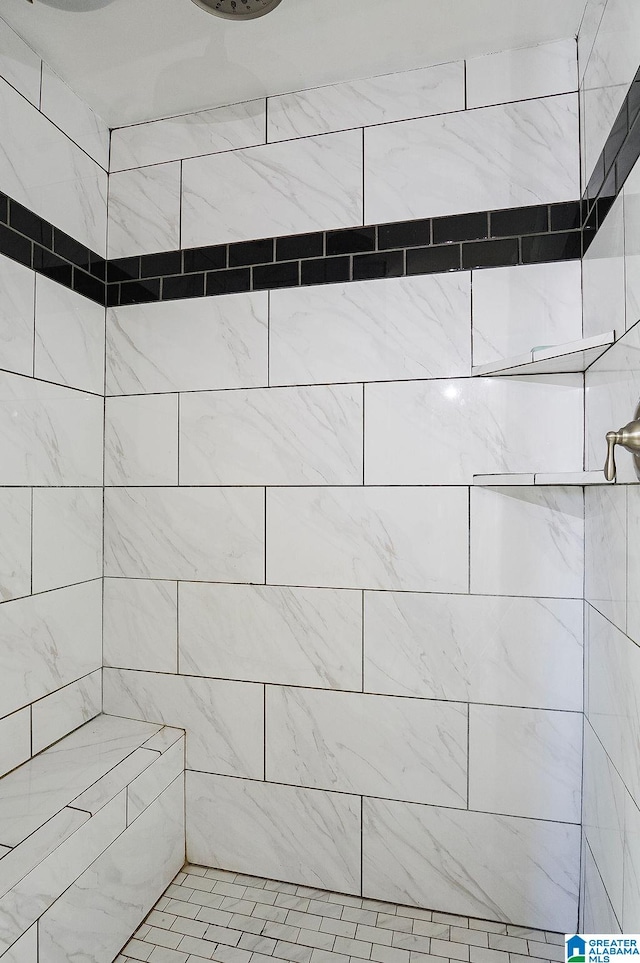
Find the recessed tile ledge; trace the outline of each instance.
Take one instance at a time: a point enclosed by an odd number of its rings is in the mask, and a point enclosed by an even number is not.
[[[184,773],[184,731],[114,716],[100,715],[0,779],[0,956],[20,938],[124,831],[149,807],[172,782]]]
[[[472,376],[512,376],[517,375],[571,373],[584,371],[615,342],[615,331],[610,331],[592,337],[558,345],[534,347],[531,351],[520,355],[472,367]]]
[[[612,485],[616,483],[607,481],[602,470],[596,471],[548,473],[514,473],[473,475],[473,483],[474,487],[495,487],[572,486]]]

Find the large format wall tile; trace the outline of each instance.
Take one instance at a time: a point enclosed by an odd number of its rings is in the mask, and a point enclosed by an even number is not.
[[[562,822],[581,823],[582,739],[582,714],[578,713],[496,706],[471,705],[469,711],[469,807],[474,810]]]
[[[109,178],[109,203],[108,258],[117,258],[176,249],[181,247],[180,230],[181,219],[180,210],[181,172],[179,163],[171,163],[111,174]]]
[[[105,575],[115,576],[218,581],[264,582],[264,493],[262,489],[127,488],[105,490]]]
[[[0,148],[0,182],[2,191],[102,256],[106,254],[106,225],[107,173],[42,114],[7,84],[0,79],[0,123],[3,129],[12,131],[12,137]]]
[[[184,394],[180,402],[180,483],[186,485],[254,485],[357,484],[363,480],[363,389],[361,385],[345,385],[255,389],[250,390]]]
[[[581,471],[583,442],[583,397],[582,378],[579,374],[531,378],[490,378],[367,385],[365,391],[365,479],[367,484],[379,485],[446,484],[471,485],[475,473]]]
[[[619,84],[612,86],[589,88],[583,89],[582,128],[582,150],[584,161],[584,172],[583,189],[587,185],[592,174],[623,103],[628,90],[628,84]]]
[[[35,276],[33,272],[21,264],[0,255],[0,287],[2,291],[2,298],[0,302],[0,368],[6,370],[29,375],[33,374],[34,308],[34,294]]]
[[[187,730],[187,764],[190,768],[227,775],[262,779],[264,774],[264,687],[257,684],[112,669],[104,669],[104,709],[106,713],[162,723]]]
[[[117,578],[105,578],[104,583],[104,665],[159,672],[173,672],[177,670],[177,587],[175,582]]]
[[[109,170],[109,156],[110,134],[108,125],[53,72],[46,62],[42,64],[42,81],[41,110],[51,120],[72,140],[87,153],[105,170]]]
[[[31,491],[27,488],[0,488],[0,528],[2,535],[0,542],[0,602],[29,595],[31,591],[32,496]]]
[[[90,958],[97,963],[105,963],[112,959],[182,866],[184,859],[184,781],[180,776],[146,810],[90,867],[55,903],[39,921],[39,943],[41,958],[51,963],[66,963],[71,959],[85,957],[90,946]]]
[[[33,50],[2,20],[0,24],[0,75],[35,106],[39,106],[40,96],[41,70],[41,60]]]
[[[576,48],[575,40],[569,39],[535,46],[504,51],[466,60],[467,107],[472,108],[523,100],[576,91],[578,86]]]
[[[629,637],[640,646],[640,543],[639,539],[640,531],[640,486],[629,486],[627,492],[627,608],[626,631]]]
[[[360,892],[360,799],[349,795],[233,779],[187,771],[187,858],[193,862],[343,892]]]
[[[32,753],[36,754],[99,714],[102,706],[102,671],[99,669],[89,675],[41,699],[32,705]]]
[[[267,348],[268,296],[266,291],[215,298],[193,299],[112,309],[107,311],[107,395],[263,386],[267,384]]]
[[[582,335],[582,278],[580,261],[485,269],[472,272],[473,294],[473,365],[479,365],[522,354],[539,345],[561,344],[580,339]],[[598,332],[608,330],[603,318]]]
[[[577,95],[568,95],[486,108],[365,129],[365,222],[372,223],[571,200],[579,196],[578,125]]]
[[[624,824],[625,828],[623,894],[622,927],[624,932],[637,932],[636,928],[640,920],[640,811],[636,803],[627,793],[625,799],[625,807]]]
[[[580,711],[582,707],[582,633],[583,603],[577,600],[517,598],[377,592],[365,594],[365,691],[408,696]]]
[[[620,923],[617,919],[589,846],[585,842],[583,850],[583,871],[581,887],[581,907],[579,928],[581,932],[595,932],[618,933],[622,932]]]
[[[628,486],[616,485],[608,487],[603,485],[585,488],[585,598],[607,618],[624,631],[626,627],[627,617],[627,498]]]
[[[16,767],[31,757],[31,710],[27,707],[0,720],[0,777]]]
[[[467,802],[467,707],[460,704],[340,692],[317,691],[269,686],[266,697],[266,777],[272,781],[329,790],[464,808]]]
[[[625,332],[625,276],[623,195],[620,194],[608,213],[605,220],[583,258],[583,328],[585,337],[599,334],[604,330],[615,330],[618,338]]]
[[[5,715],[99,668],[101,664],[101,622],[102,598],[101,581],[97,581],[6,603],[0,607],[0,637],[4,640],[0,653],[0,672],[3,682],[0,692],[0,716]]]
[[[323,688],[360,689],[362,684],[362,600],[360,592],[325,589],[188,583],[179,586],[180,614],[180,670],[189,674]],[[111,581],[120,595],[119,581],[107,580],[106,608],[113,589],[108,587]],[[155,633],[149,633],[149,648],[153,647]]]
[[[599,25],[584,77],[584,88],[607,87],[618,84],[629,84],[635,75],[640,59],[640,10],[634,0],[608,0]]]
[[[583,545],[584,527],[582,490],[574,488],[515,488],[471,489],[471,592],[480,594],[541,596],[583,598]]]
[[[105,319],[103,307],[39,274],[36,279],[35,370],[35,377],[103,395],[104,389]]]
[[[267,491],[267,581],[274,584],[292,584],[316,586],[466,592],[468,587],[468,551],[467,490],[460,488],[302,488],[272,489]]]
[[[183,161],[182,199],[182,244],[186,247],[352,226],[362,224],[362,131],[355,130],[299,140],[295,143],[273,144]]]
[[[624,240],[625,262],[626,307],[626,325],[627,329],[637,323],[640,319],[640,162],[637,161],[624,186],[624,226],[625,236]]]
[[[470,372],[470,337],[471,317],[470,274],[457,274],[379,280],[275,291],[270,294],[270,384],[300,384],[467,376]]]
[[[103,492],[101,488],[41,488],[33,491],[33,592],[39,592],[102,577],[102,564]]]
[[[102,438],[103,402],[101,398],[59,386],[36,381],[16,375],[1,373],[0,378],[0,437],[2,441],[2,458],[0,464],[0,485],[102,485]]]
[[[167,395],[125,396],[106,398],[105,406],[105,484],[109,486],[116,485],[177,485],[178,478],[178,394]]]
[[[265,142],[266,101],[262,99],[182,115],[152,122],[114,129],[111,136],[111,172],[161,163],[257,145]]]
[[[365,896],[482,918],[523,924],[566,932],[576,932],[580,851],[580,831],[578,826],[513,817],[461,811],[390,801],[364,799],[363,820],[363,892]]]
[[[618,919],[622,921],[623,909],[623,877],[626,792],[624,785],[588,721],[585,725],[583,812],[582,820],[584,834],[601,876],[610,901]]]
[[[588,656],[587,693],[588,719],[595,733],[634,799],[640,799],[640,649],[624,635],[610,622],[589,606],[587,624],[587,652]]]
[[[348,128],[361,127],[465,109],[464,64],[459,61],[420,69],[400,72],[352,82],[330,85],[268,98],[268,141],[275,141],[324,133]]]
[[[608,0],[587,0],[585,9],[578,35],[578,50],[579,76],[581,83],[590,56],[604,10]]]
[[[617,430],[632,420],[640,395],[640,325],[636,325],[619,341],[591,366],[585,375],[586,393],[585,411],[586,415],[586,461],[588,470],[601,470],[606,456],[605,434],[610,430]],[[616,449],[617,478],[618,482],[637,482],[632,457],[625,450]]]

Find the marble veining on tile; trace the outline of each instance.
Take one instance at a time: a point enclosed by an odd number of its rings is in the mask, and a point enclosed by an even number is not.
[[[0,282],[2,289],[2,299],[0,303],[0,368],[27,375],[33,374],[34,306],[34,274],[30,269],[0,254]]]
[[[0,785],[0,835],[7,844],[16,845],[72,800],[79,790],[97,779],[130,753],[155,731],[153,725],[128,719],[100,716],[12,773],[5,777]]]
[[[362,133],[355,130],[307,138],[282,144],[270,144],[206,157],[184,160],[183,167],[182,245],[188,247],[362,225]]]
[[[0,543],[0,601],[5,601],[29,595],[31,591],[31,541],[32,537],[31,490],[24,488],[0,488],[0,524],[2,532]]]
[[[109,182],[108,258],[119,258],[143,254],[173,250],[181,246],[180,231],[181,180],[180,163],[177,162],[110,174]]]
[[[578,106],[576,93],[387,125],[365,129],[365,222],[372,223],[571,200],[580,194],[578,147]]]
[[[404,71],[352,82],[325,86],[268,98],[268,138],[269,142],[324,133],[342,129],[368,126],[464,109],[464,68],[462,60],[409,71]]]

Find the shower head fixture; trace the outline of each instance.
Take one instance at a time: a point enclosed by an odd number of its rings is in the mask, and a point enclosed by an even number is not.
[[[270,12],[278,6],[281,0],[193,0],[198,6],[210,13],[226,19],[239,21],[248,20],[260,17]]]

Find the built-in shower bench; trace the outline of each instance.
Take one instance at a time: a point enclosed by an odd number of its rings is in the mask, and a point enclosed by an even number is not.
[[[71,958],[110,962],[184,863],[184,731],[102,714],[0,779],[0,962],[5,963],[67,963]]]

